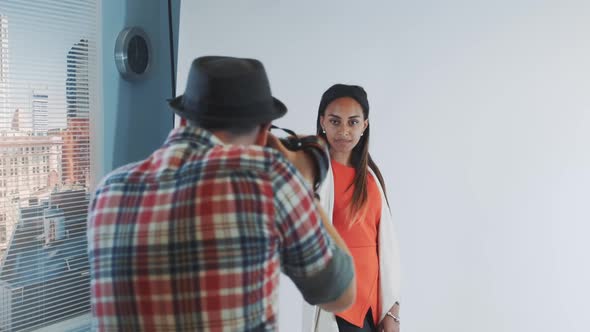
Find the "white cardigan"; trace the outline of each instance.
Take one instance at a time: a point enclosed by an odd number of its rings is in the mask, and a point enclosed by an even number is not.
[[[381,312],[379,313],[380,321],[384,318],[387,312],[396,302],[400,302],[400,262],[399,247],[396,230],[391,215],[383,190],[379,181],[375,181],[378,185],[382,201],[382,211],[379,229],[379,239],[378,248],[380,279],[380,296]],[[304,302],[303,315],[303,331],[322,332],[339,332],[334,314],[322,310],[316,306],[311,306]],[[319,190],[320,201],[331,221],[333,215],[334,201],[334,179],[331,167],[324,182]],[[373,171],[369,169],[374,178],[378,180]]]

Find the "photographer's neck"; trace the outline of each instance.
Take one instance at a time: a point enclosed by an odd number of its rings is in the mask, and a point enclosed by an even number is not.
[[[253,145],[266,146],[268,137],[268,130],[271,124],[262,124],[251,132],[238,135],[225,130],[211,130],[212,134],[216,136],[219,139],[225,144],[240,145]]]

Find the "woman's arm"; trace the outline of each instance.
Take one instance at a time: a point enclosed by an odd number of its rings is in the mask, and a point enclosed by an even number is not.
[[[379,325],[378,330],[380,332],[400,332],[399,310],[400,308],[399,303],[395,303],[390,309],[389,311],[395,318],[388,315],[385,316]]]

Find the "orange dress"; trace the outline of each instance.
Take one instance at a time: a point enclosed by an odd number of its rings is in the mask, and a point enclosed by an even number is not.
[[[332,166],[334,177],[334,201],[333,224],[347,245],[354,260],[357,288],[357,295],[356,302],[347,310],[336,314],[352,324],[362,328],[367,311],[371,308],[374,322],[378,325],[379,305],[379,275],[378,242],[378,232],[381,213],[381,196],[374,177],[369,174],[367,180],[368,200],[363,220],[350,227],[349,223],[349,211],[354,187],[347,189],[354,179],[355,169],[341,164],[332,159]]]

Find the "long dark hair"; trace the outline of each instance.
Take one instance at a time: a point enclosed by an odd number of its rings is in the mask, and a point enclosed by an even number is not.
[[[356,146],[351,150],[351,163],[355,169],[355,175],[353,181],[349,186],[347,190],[354,187],[350,208],[350,220],[349,227],[362,219],[368,199],[367,180],[369,167],[374,173],[382,188],[387,202],[385,183],[381,173],[378,167],[372,158],[369,152],[370,124],[368,125]],[[331,97],[337,96],[331,99],[328,95],[331,90],[341,85],[335,85],[324,93],[318,112],[316,124],[316,134],[324,139],[329,143],[320,122],[321,117],[325,115],[325,111],[328,105],[337,98],[350,97],[358,101],[358,96],[354,95],[348,96],[344,93],[332,93]],[[364,100],[360,101],[363,111],[363,121],[368,120],[369,112],[368,101]],[[359,88],[364,92],[361,87],[355,86],[351,86],[355,88]]]

